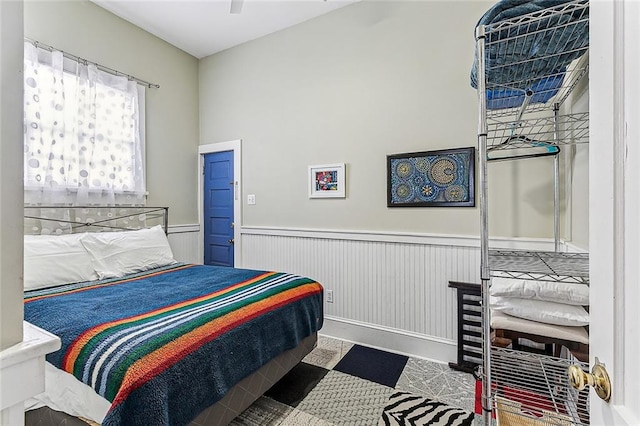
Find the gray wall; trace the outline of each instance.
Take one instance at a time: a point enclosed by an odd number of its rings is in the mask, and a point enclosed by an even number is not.
[[[473,30],[478,19],[494,3],[485,1],[374,2],[366,0],[288,29],[205,58],[200,63],[200,144],[237,139],[243,139],[243,225],[439,233],[444,234],[478,235],[479,213],[477,208],[386,208],[386,156],[390,154],[459,147],[476,146],[477,120],[476,92],[469,86],[469,73],[474,53]],[[541,160],[497,164],[490,167],[491,234],[503,236],[552,237],[552,162]],[[308,199],[307,165],[341,162],[347,163],[347,199]],[[257,205],[246,206],[246,194],[256,194]]]
[[[23,255],[22,244],[22,203],[23,191],[20,184],[22,180],[22,161],[18,161],[23,153],[22,144],[23,117],[22,110],[22,64],[23,60],[22,33],[23,27],[22,23],[23,7],[22,1],[0,2],[0,180],[0,351],[22,340],[23,299],[22,272]]]
[[[24,32],[26,36],[70,53],[160,85],[160,89],[146,89],[146,149],[148,205],[170,206],[170,224],[188,224],[197,223],[197,146],[199,138],[198,119],[198,63],[197,59],[86,0],[70,1],[29,1],[24,5]]]

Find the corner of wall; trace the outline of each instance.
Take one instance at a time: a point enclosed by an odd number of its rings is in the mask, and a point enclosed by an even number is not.
[[[2,42],[0,49],[0,81],[1,85],[0,132],[0,215],[2,219],[0,224],[0,285],[0,351],[23,340],[22,270],[23,258],[22,216],[23,194],[22,185],[16,183],[22,181],[22,161],[17,161],[22,155],[22,145],[11,141],[18,141],[22,139],[22,112],[23,96],[22,92],[23,32],[23,1],[0,2],[0,35]]]

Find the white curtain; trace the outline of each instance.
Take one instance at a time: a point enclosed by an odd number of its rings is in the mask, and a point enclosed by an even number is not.
[[[38,48],[30,43],[25,43],[24,78],[24,170],[25,204],[38,205],[105,205],[144,204],[145,194],[143,146],[144,88],[122,76],[116,76],[99,70],[92,64],[87,65],[64,58],[62,53]]]

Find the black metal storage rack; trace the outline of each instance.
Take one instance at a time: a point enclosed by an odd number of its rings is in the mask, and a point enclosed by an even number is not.
[[[477,366],[482,364],[482,332],[481,309],[481,289],[479,284],[450,281],[448,287],[457,289],[457,326],[458,330],[457,355],[457,363],[449,362],[450,368],[470,373],[473,373]]]

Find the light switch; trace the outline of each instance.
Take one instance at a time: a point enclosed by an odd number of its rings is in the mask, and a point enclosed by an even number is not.
[[[256,203],[256,199],[255,194],[251,194],[247,195],[247,201],[248,205],[255,205]]]

